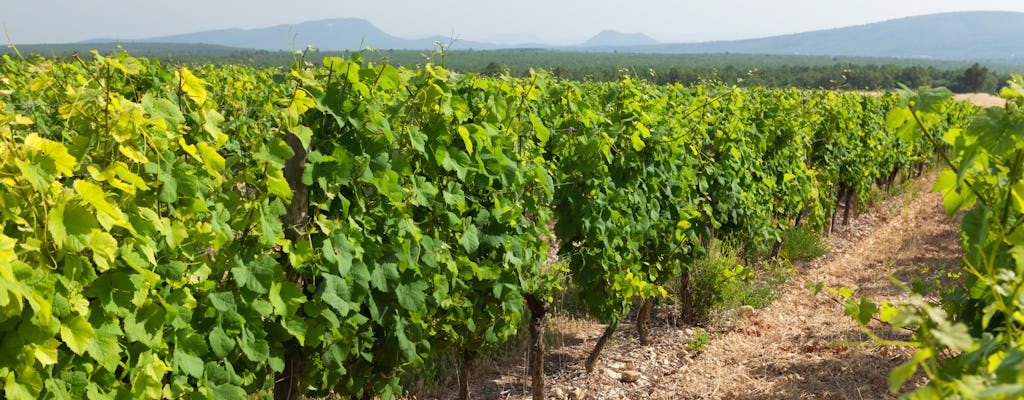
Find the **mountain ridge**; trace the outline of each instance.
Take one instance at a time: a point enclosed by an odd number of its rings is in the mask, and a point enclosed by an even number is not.
[[[601,46],[614,47],[657,45],[661,43],[655,39],[643,33],[625,33],[613,30],[605,30],[600,32],[586,41],[580,46],[587,47],[603,47]]]
[[[389,34],[361,18],[337,18],[251,29],[223,29],[131,40],[95,39],[79,43],[141,43],[145,42],[205,44],[274,51],[300,49],[309,44],[326,51],[355,50],[366,48],[425,50],[438,48],[438,44],[457,50],[487,50],[525,48],[595,52],[622,52],[675,54],[718,53],[892,57],[987,61],[1024,60],[1024,41],[1014,39],[1024,37],[1024,13],[1000,11],[968,11],[914,16],[852,26],[751,39],[684,43],[662,43],[642,33],[623,33],[611,30],[602,31],[579,45],[559,46],[533,43],[525,44],[501,44],[455,39],[439,35],[416,39],[406,39]]]

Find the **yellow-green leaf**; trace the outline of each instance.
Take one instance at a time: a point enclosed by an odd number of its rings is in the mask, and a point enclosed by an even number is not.
[[[200,79],[191,73],[187,67],[182,67],[177,71],[175,71],[175,77],[179,80],[181,88],[189,98],[193,100],[197,105],[202,106],[207,102],[207,92],[205,88],[206,82]]]
[[[46,342],[33,344],[33,354],[37,360],[44,366],[56,364],[58,361],[58,349],[60,342],[54,338],[50,338]]]
[[[293,192],[283,173],[280,169],[267,170],[266,178],[267,184],[267,188],[270,193],[280,197],[286,201],[290,201],[293,195]]]
[[[142,164],[149,162],[149,161],[145,153],[133,147],[123,145],[119,145],[118,149],[120,153],[129,159],[135,162]]]
[[[103,222],[102,216],[108,217],[113,224],[124,227],[133,231],[134,229],[127,221],[120,208],[106,200],[106,194],[101,187],[93,183],[82,180],[76,180],[73,184],[75,192],[79,194],[84,202],[92,206],[101,214],[96,216]]]
[[[74,315],[70,320],[62,321],[60,332],[61,339],[68,347],[71,351],[78,355],[82,355],[88,347],[89,343],[95,336],[95,332],[92,326],[80,315]]]
[[[204,130],[209,133],[214,140],[218,147],[227,142],[228,138],[226,134],[224,134],[220,127],[224,121],[224,116],[215,110],[209,110],[205,112],[205,120],[203,126]]]
[[[531,123],[534,129],[537,138],[542,146],[546,144],[550,137],[551,132],[550,129],[543,125],[542,121],[533,113],[530,117]]]
[[[215,178],[218,182],[222,182],[223,180],[221,173],[225,168],[225,160],[216,150],[216,149],[204,142],[199,142],[197,145],[200,155],[201,154],[205,169],[210,176]]]
[[[20,114],[16,114],[14,118],[14,124],[19,125],[28,125],[33,124],[33,120],[29,117],[24,116]]]
[[[472,155],[473,151],[473,144],[471,139],[470,134],[467,128],[463,126],[459,126],[457,129],[459,135],[462,139],[465,145],[468,154]]]
[[[77,160],[68,153],[67,148],[61,143],[42,138],[35,133],[29,133],[24,140],[24,147],[28,154],[28,160],[16,159],[15,163],[21,172],[23,177],[38,191],[43,191],[56,181],[59,175],[71,176]]]
[[[167,364],[155,355],[148,351],[141,355],[131,373],[132,394],[134,398],[142,398],[155,399],[164,397],[163,390],[163,385],[164,375],[171,371]]]

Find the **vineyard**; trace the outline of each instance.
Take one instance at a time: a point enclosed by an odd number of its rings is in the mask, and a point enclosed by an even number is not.
[[[523,328],[529,330],[533,398],[544,398],[544,320],[553,298],[571,284],[584,311],[608,325],[586,363],[588,372],[601,362],[601,349],[634,306],[641,343],[647,341],[646,317],[653,302],[673,294],[685,320],[701,319],[691,271],[716,239],[740,243],[746,258],[773,258],[792,228],[829,233],[877,189],[918,174],[936,159],[946,168],[936,184],[951,215],[963,210],[964,268],[949,285],[914,285],[910,304],[876,303],[849,290],[810,285],[841,298],[853,319],[866,326],[873,318],[917,332],[901,345],[917,349],[912,359],[891,373],[893,391],[918,370],[931,381],[909,396],[1011,398],[1024,394],[1023,287],[1024,140],[1018,108],[1024,89],[1015,81],[1005,92],[1009,105],[980,111],[939,89],[881,95],[789,89],[739,88],[719,83],[659,86],[627,76],[610,83],[564,81],[540,71],[523,78],[462,75],[435,65],[409,69],[365,62],[360,54],[308,64],[299,52],[291,69],[167,65],[123,54],[72,61],[0,59],[0,372],[6,399],[65,398],[296,398],[300,396],[389,399],[402,395],[402,376],[442,353],[455,351],[463,358],[460,375],[467,376],[476,355],[500,347]],[[472,382],[461,379],[463,397]]]

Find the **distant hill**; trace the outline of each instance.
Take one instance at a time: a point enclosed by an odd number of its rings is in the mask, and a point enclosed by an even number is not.
[[[207,44],[275,51],[282,50],[291,50],[292,45],[298,51],[310,44],[324,51],[351,50],[358,50],[368,47],[387,49],[414,49],[419,50],[435,48],[434,42],[451,43],[451,38],[443,36],[436,36],[418,39],[406,39],[397,37],[384,32],[366,20],[351,18],[340,18],[281,25],[255,29],[224,29],[132,40],[126,42],[149,42]],[[499,46],[492,44],[458,40],[452,47],[460,49],[493,49]],[[110,39],[94,39],[82,43],[102,43],[115,41]]]
[[[1024,59],[1024,13],[1012,12],[980,11],[947,13],[910,17],[863,25],[756,39],[683,44],[669,44],[657,46],[632,46],[628,51],[664,53],[733,53],[811,55],[828,55],[919,58],[988,61],[1017,61]]]
[[[522,48],[599,52],[684,54],[710,53],[883,57],[1016,63],[1024,60],[1024,13],[987,11],[983,12],[959,12],[910,17],[856,26],[755,39],[698,43],[662,44],[642,33],[629,34],[607,30],[576,46],[555,46],[539,44],[511,45],[458,40],[452,46],[453,50],[484,50]],[[204,44],[263,50],[289,50],[291,45],[300,50],[310,43],[324,51],[355,50],[365,48],[425,50],[436,48],[434,42],[449,43],[451,38],[443,36],[414,39],[400,38],[384,32],[365,20],[348,18],[316,21],[254,29],[226,29],[116,42],[133,43],[151,42]],[[89,44],[115,42],[107,38],[85,42]]]
[[[582,44],[582,47],[592,48],[605,47],[640,46],[647,46],[661,44],[658,41],[642,33],[623,33],[612,30],[604,30]]]
[[[122,49],[135,56],[199,56],[206,55],[217,56],[241,52],[250,53],[257,51],[256,49],[246,49],[217,45],[181,43],[135,42],[118,43],[108,42],[98,42],[96,43],[43,44],[16,45],[18,51],[26,55],[37,55],[46,57],[55,56],[65,56],[75,54],[86,55],[95,50],[103,54],[110,54]],[[8,48],[0,48],[0,54],[14,54],[14,49]]]

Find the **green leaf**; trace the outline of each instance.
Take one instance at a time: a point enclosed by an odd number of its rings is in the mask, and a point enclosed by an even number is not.
[[[956,190],[958,185],[957,172],[947,169],[941,172],[932,188],[932,192],[939,193],[946,193],[950,191]]]
[[[995,373],[1000,382],[1024,383],[1021,378],[1024,378],[1024,351],[1017,349],[1012,349],[1007,351],[1006,355],[995,369]]]
[[[266,255],[261,255],[254,261],[247,263],[243,263],[239,259],[238,266],[231,268],[231,273],[236,281],[243,287],[256,293],[261,294],[266,294],[269,290],[269,284],[271,284],[274,268],[278,266],[276,261]]]
[[[157,176],[157,178],[160,183],[159,200],[165,203],[173,203],[178,201],[178,180],[170,173],[162,170]]]
[[[239,338],[239,345],[244,355],[251,361],[259,363],[265,362],[269,356],[269,345],[267,341],[263,339],[259,339],[255,337],[251,330],[243,329],[242,335]]]
[[[262,238],[265,245],[275,245],[278,237],[283,236],[283,227],[279,217],[284,214],[285,210],[283,205],[277,200],[269,202],[265,199],[260,209]]]
[[[463,247],[468,254],[474,254],[479,247],[479,231],[475,225],[469,225],[460,237],[459,242]]]
[[[940,87],[938,88],[923,88],[918,91],[918,99],[916,103],[915,110],[930,113],[941,113],[939,106],[944,102],[952,98],[952,92],[945,88]]]
[[[469,156],[465,153],[460,151],[450,151],[443,147],[439,147],[435,152],[435,159],[441,167],[450,172],[455,172],[460,180],[465,179],[468,171],[468,165],[470,162]]]
[[[897,313],[897,308],[891,303],[887,302],[883,302],[879,308],[879,319],[883,322],[889,322]]]
[[[161,118],[167,123],[168,127],[172,131],[185,122],[185,118],[181,113],[176,104],[170,100],[165,98],[154,99],[151,94],[145,94],[141,103],[146,111],[156,118]]]
[[[215,326],[210,332],[209,336],[208,336],[211,349],[217,357],[222,358],[226,357],[234,349],[235,341],[225,333],[225,331],[219,326]]]
[[[889,388],[890,392],[894,394],[897,393],[904,383],[912,377],[917,371],[919,362],[915,359],[911,359],[891,370],[891,371],[888,377]]]
[[[247,395],[244,389],[238,386],[230,384],[223,384],[221,385],[216,385],[208,386],[209,393],[208,394],[209,398],[213,399],[236,400],[247,400]]]
[[[824,287],[824,283],[819,281],[814,281],[806,280],[804,286],[805,288],[811,291],[815,296],[822,291]]]
[[[287,332],[297,339],[300,346],[305,346],[305,339],[309,329],[307,320],[296,316],[290,317],[283,317],[282,324]]]
[[[409,339],[406,330],[407,324],[403,318],[398,318],[394,318],[395,328],[394,332],[401,352],[404,360],[410,362],[416,359],[416,344]]]
[[[341,232],[335,232],[330,239],[325,239],[323,245],[323,254],[325,260],[337,266],[337,274],[343,276],[348,274],[352,266],[356,250],[346,235]]]
[[[188,353],[178,347],[175,347],[173,355],[173,364],[175,368],[180,370],[195,378],[200,378],[203,376],[204,368],[204,363],[201,358]]]
[[[414,312],[418,311],[425,305],[426,291],[429,287],[427,283],[423,281],[415,281],[409,284],[399,284],[395,291],[399,305],[403,308],[409,311]]]
[[[163,337],[166,313],[165,309],[160,305],[153,303],[147,303],[139,309],[136,313],[127,315],[122,322],[126,339],[131,342],[139,342],[151,347],[156,346],[163,341]]]
[[[350,310],[350,304],[345,300],[349,297],[350,292],[346,281],[338,276],[328,274],[323,276],[324,280],[324,287],[321,295],[321,299],[340,314],[341,317],[346,317]]]
[[[89,344],[86,350],[89,355],[103,368],[112,373],[116,371],[121,361],[121,355],[122,349],[118,339],[124,334],[115,319],[98,324],[95,329],[96,337]]]
[[[94,339],[96,334],[91,324],[83,317],[79,315],[75,315],[68,320],[62,321],[60,332],[61,339],[75,354],[82,355],[86,350],[90,341]]]
[[[400,278],[397,261],[392,257],[385,257],[378,260],[374,266],[370,278],[372,286],[378,290],[385,293],[391,292],[392,282],[397,282]]]
[[[537,138],[541,146],[545,146],[549,139],[551,134],[551,132],[539,119],[536,114],[530,114],[530,120]]]
[[[234,299],[234,293],[228,292],[209,293],[208,298],[215,309],[223,313],[227,313],[232,314],[237,312],[237,308]]]
[[[960,351],[965,351],[971,348],[974,344],[974,340],[968,331],[967,327],[961,323],[956,323],[951,325],[939,326],[932,330],[932,335],[941,343],[952,349]]]
[[[68,235],[64,220],[64,215],[66,207],[65,203],[61,202],[51,209],[47,217],[47,229],[50,233],[52,239],[58,248],[63,248]]]
[[[300,305],[306,302],[306,298],[298,287],[293,282],[274,282],[271,287],[269,294],[269,299],[274,308],[276,315],[289,316],[295,315]]]
[[[866,325],[870,322],[872,317],[877,310],[876,304],[869,299],[864,297],[860,298],[859,302],[854,298],[847,298],[845,309],[845,313],[850,316],[856,321],[862,325]]]
[[[945,209],[950,216],[953,216],[958,211],[970,208],[976,203],[977,197],[970,188],[965,186],[966,187],[962,187],[962,191],[952,190],[945,193],[943,197],[943,204]]]
[[[218,147],[222,146],[228,139],[227,135],[224,134],[220,127],[224,122],[224,117],[216,110],[211,109],[206,111],[204,116],[205,118],[203,125],[204,130],[209,133],[214,140]]]

